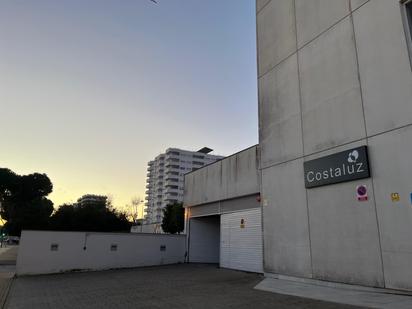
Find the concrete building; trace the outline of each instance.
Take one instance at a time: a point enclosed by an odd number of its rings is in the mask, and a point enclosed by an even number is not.
[[[188,172],[192,171],[221,159],[222,156],[211,155],[212,149],[205,147],[196,152],[174,148],[168,148],[165,153],[160,154],[153,160],[148,163],[147,176],[145,211],[145,225],[151,224],[158,225],[162,222],[163,209],[169,204],[179,202],[183,202],[183,188],[184,175]]]
[[[225,226],[225,204],[230,203],[242,208],[255,209],[251,199],[246,206],[238,200],[244,196],[260,194],[261,227],[263,247],[256,246],[255,263],[262,252],[262,271],[268,276],[288,276],[300,278],[396,289],[412,290],[412,164],[410,159],[412,151],[412,24],[411,1],[386,0],[257,0],[257,29],[259,108],[259,145],[256,163],[257,186],[252,191],[246,187],[252,177],[244,175],[245,167],[254,168],[246,162],[225,160],[186,175],[185,205],[189,210],[189,258],[193,261],[211,260],[210,252],[215,252],[214,260],[226,267],[226,239],[235,245],[229,258],[234,264],[228,267],[248,270],[245,251],[252,232],[249,228],[255,229],[259,222],[235,209],[231,210],[229,234]],[[213,180],[218,177],[221,170],[220,182]],[[195,240],[203,245],[198,249]],[[241,257],[241,264],[233,261]],[[226,168],[218,167],[225,162]]]
[[[262,245],[261,211],[259,194],[258,147],[254,146],[238,153],[191,173],[185,175],[185,192],[184,205],[187,209],[187,215],[189,219],[186,226],[188,237],[188,262],[209,263],[218,263],[223,267],[238,269],[256,272],[263,272]]]
[[[92,194],[88,194],[84,195],[77,200],[77,205],[82,206],[86,206],[91,204],[100,203],[103,205],[106,205],[108,198],[107,196],[98,195]]]

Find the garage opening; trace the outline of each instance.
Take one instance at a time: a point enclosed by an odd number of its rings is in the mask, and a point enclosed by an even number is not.
[[[220,267],[260,273],[263,272],[263,255],[261,213],[261,208],[252,209],[226,213],[218,215],[190,218],[189,233],[189,262],[194,263],[215,263],[220,265]]]
[[[214,216],[209,216],[194,218],[190,218],[189,229],[189,262],[194,263],[219,263],[220,249],[220,215],[212,215]]]

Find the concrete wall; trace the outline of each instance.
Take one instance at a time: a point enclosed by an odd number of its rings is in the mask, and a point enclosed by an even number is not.
[[[258,152],[258,146],[252,147],[205,167],[185,175],[184,206],[187,207],[229,199],[241,196],[251,195],[259,192]]]
[[[244,196],[240,197],[206,204],[198,205],[188,208],[187,213],[188,217],[190,218],[203,216],[216,215],[233,212],[256,208],[260,208],[261,206],[258,198],[259,194],[252,194],[254,195]]]
[[[35,231],[23,231],[21,238],[17,260],[17,275],[56,273],[77,270],[100,270],[105,269],[147,266],[180,263],[184,263],[186,248],[185,235],[143,234],[99,233],[73,232]],[[51,250],[54,244],[58,245],[57,250]],[[165,250],[161,250],[161,246],[165,246]],[[115,245],[117,250],[113,250]]]
[[[260,167],[261,172],[264,237],[264,266],[266,272],[356,284],[412,290],[412,203],[410,195],[412,191],[412,164],[409,159],[412,150],[412,73],[399,0],[257,0],[257,37],[258,59]],[[305,190],[302,162],[355,147],[368,144],[372,178]],[[369,201],[359,202],[356,198],[356,187],[359,183],[368,186]],[[392,202],[390,195],[394,192],[401,194],[401,202]]]

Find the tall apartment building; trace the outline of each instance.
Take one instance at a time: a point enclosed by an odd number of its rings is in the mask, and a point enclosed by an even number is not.
[[[206,147],[194,152],[175,148],[168,148],[165,153],[160,154],[153,160],[148,163],[147,183],[146,187],[145,220],[145,224],[161,223],[164,208],[169,204],[183,201],[184,181],[184,175],[189,172],[193,171],[223,158],[224,157],[208,154],[213,150]]]

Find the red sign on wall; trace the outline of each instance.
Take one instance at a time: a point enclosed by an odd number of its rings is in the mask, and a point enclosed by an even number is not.
[[[367,201],[368,199],[367,187],[364,185],[359,185],[358,187],[357,185],[356,192],[358,201]]]

